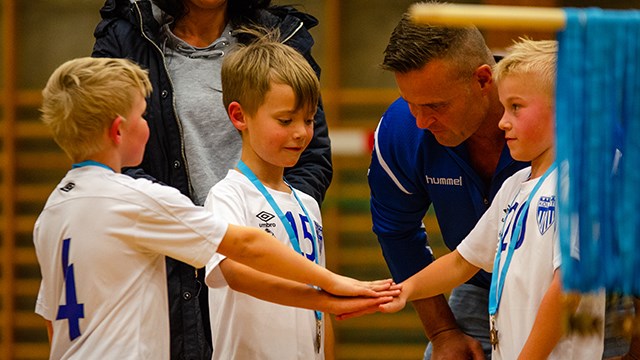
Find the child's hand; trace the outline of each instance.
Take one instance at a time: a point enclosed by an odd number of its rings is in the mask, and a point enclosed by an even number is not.
[[[327,298],[325,302],[326,307],[326,311],[339,317],[343,314],[359,313],[359,315],[363,315],[377,312],[380,305],[392,301],[394,295],[386,295],[374,298],[370,297],[342,297],[329,294],[323,291]],[[398,291],[388,292],[389,293],[394,293]]]
[[[393,313],[397,312],[401,310],[405,307],[406,303],[406,294],[401,293],[399,296],[393,298],[393,300],[389,302],[380,305],[379,307],[379,311],[383,313]]]
[[[336,320],[344,320],[365,315],[373,313],[377,311],[384,313],[393,313],[403,309],[406,304],[406,297],[402,293],[398,295],[400,296],[392,297],[391,300],[380,304],[377,308],[367,308],[357,311],[349,313],[343,313],[336,316]]]
[[[347,277],[335,274],[334,275],[334,280],[322,289],[334,295],[343,296],[355,296],[374,297],[389,296],[389,293],[385,293],[385,291],[399,291],[399,286],[393,283],[392,279],[379,280],[373,281],[360,281]]]

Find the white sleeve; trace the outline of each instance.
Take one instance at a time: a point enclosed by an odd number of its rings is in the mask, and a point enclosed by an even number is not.
[[[492,272],[494,260],[498,243],[498,236],[501,210],[499,209],[496,201],[494,201],[489,209],[483,215],[473,229],[457,247],[458,251],[463,258],[473,265],[481,268],[490,273]]]
[[[244,213],[244,205],[247,200],[243,195],[242,191],[239,191],[238,187],[234,187],[232,182],[224,180],[213,186],[209,192],[204,204],[205,209],[213,213],[215,217],[222,219],[232,224],[243,225],[247,223]],[[219,253],[215,253],[206,265],[206,272],[205,283],[210,287],[220,287],[228,285],[218,265],[227,257]]]
[[[499,233],[503,231],[502,226],[507,209],[512,198],[519,190],[518,186],[521,182],[521,178],[528,172],[527,168],[513,175],[506,180],[501,187],[494,198],[490,207],[483,215],[474,228],[458,246],[457,249],[463,258],[475,266],[479,267],[490,273],[493,271],[493,266],[497,248],[499,245]]]
[[[141,203],[130,216],[133,221],[133,227],[125,229],[113,229],[113,231],[126,231],[135,238],[135,242],[142,248],[157,252],[197,267],[204,267],[216,251],[228,228],[228,223],[214,216],[210,212],[199,206],[194,205],[189,198],[181,194],[174,188],[151,183],[145,191],[151,200]]]
[[[52,288],[55,281],[54,271],[56,270],[60,271],[58,267],[50,263],[49,257],[39,251],[41,246],[38,242],[39,238],[39,219],[37,219],[34,228],[34,242],[36,243],[35,250],[39,265],[42,278],[37,296],[35,307],[35,312],[47,320],[54,321],[56,316],[55,301],[56,292]]]

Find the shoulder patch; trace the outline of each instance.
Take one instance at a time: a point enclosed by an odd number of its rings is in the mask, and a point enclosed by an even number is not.
[[[75,188],[75,183],[71,182],[69,182],[59,189],[60,190],[64,192],[68,192]]]

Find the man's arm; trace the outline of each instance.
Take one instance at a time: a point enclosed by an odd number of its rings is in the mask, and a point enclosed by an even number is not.
[[[397,117],[407,115],[409,110],[402,110],[402,102],[397,102],[385,113],[376,133],[376,147],[372,155],[368,178],[371,191],[371,211],[374,231],[377,236],[386,262],[396,282],[401,282],[428,265],[433,259],[428,247],[427,236],[422,225],[422,220],[431,203],[429,196],[421,191],[419,187],[414,185],[416,175],[408,171],[414,167],[407,164],[403,164],[403,160],[415,162],[414,156],[394,154],[404,149],[390,148],[394,141],[388,132],[384,122],[395,123],[406,121]],[[432,298],[417,300],[412,303],[421,320],[426,335],[434,344],[432,360],[450,358],[463,358],[468,354],[481,354],[482,350],[479,342],[463,333],[459,328],[444,295],[439,295]]]
[[[483,349],[478,341],[462,332],[456,323],[455,318],[444,296],[440,295],[434,297],[413,301],[412,304],[419,316],[423,326],[426,336],[432,343],[433,348],[432,353],[432,359],[446,358],[477,359],[484,359],[484,354]]]

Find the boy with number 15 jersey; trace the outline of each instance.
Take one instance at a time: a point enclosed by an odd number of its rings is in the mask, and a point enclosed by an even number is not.
[[[313,120],[319,97],[319,81],[311,68],[297,52],[278,42],[270,39],[271,34],[263,36],[257,31],[258,40],[227,55],[224,60],[221,73],[224,103],[232,123],[242,135],[242,148],[241,159],[236,169],[229,170],[228,175],[211,189],[204,205],[216,215],[232,223],[258,228],[283,242],[311,262],[324,266],[325,262],[320,209],[316,201],[310,196],[290,186],[283,178],[285,167],[294,166],[313,137]],[[252,271],[222,256],[215,256],[208,265],[206,281],[209,286],[210,315],[212,331],[213,359],[276,359],[280,360],[321,359],[333,349],[325,349],[325,339],[332,336],[329,325],[322,311],[326,309],[317,299],[321,292],[304,284],[293,284]]]

